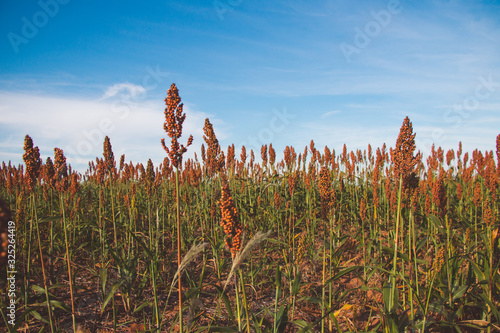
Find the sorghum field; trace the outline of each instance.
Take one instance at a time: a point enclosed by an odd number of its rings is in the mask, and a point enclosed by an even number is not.
[[[194,159],[182,159],[193,139],[182,133],[185,116],[176,85],[171,86],[165,101],[165,140],[157,139],[166,151],[162,165],[126,163],[126,156],[115,158],[109,137],[103,142],[103,156],[97,157],[83,174],[71,170],[61,149],[54,148],[54,158],[41,161],[39,150],[26,134],[22,166],[4,162],[0,170],[0,184],[2,231],[2,326],[11,332],[308,332],[496,332],[500,331],[500,267],[499,225],[500,135],[496,138],[496,151],[463,152],[458,142],[456,151],[433,147],[431,156],[424,159],[416,149],[412,123],[406,117],[392,146],[349,151],[345,144],[341,152],[311,143],[299,151],[287,146],[280,161],[271,143],[256,151],[248,151],[243,147],[221,147],[209,119],[205,120],[205,143]],[[6,230],[9,219],[16,223],[16,326],[7,324],[6,265]]]

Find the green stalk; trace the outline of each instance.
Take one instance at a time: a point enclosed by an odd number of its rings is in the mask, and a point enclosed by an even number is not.
[[[274,318],[273,333],[277,333],[277,322],[278,304],[280,291],[281,283],[281,268],[277,265],[276,272],[275,282],[276,288],[275,298],[274,313]]]
[[[362,242],[363,260],[363,273],[364,281],[366,281],[366,271],[367,267],[366,254],[366,249],[365,230],[365,222],[363,218],[362,220],[362,231],[361,229],[362,235]]]
[[[239,296],[237,280],[236,273],[234,276],[235,294],[236,301],[237,305],[237,316],[238,328],[238,332],[241,332],[241,313],[239,301]]]
[[[60,202],[63,219],[63,226],[65,241],[66,255],[66,259],[68,270],[68,275],[71,301],[72,313],[73,331],[76,332],[76,320],[75,316],[74,297],[73,284],[71,270],[69,249],[67,233],[67,227],[66,223],[65,212],[62,193],[60,197]]]
[[[151,264],[152,282],[154,301],[155,310],[156,324],[157,328],[160,328],[160,314],[158,301],[157,290],[156,279],[156,275],[158,264],[158,239],[159,238],[155,237],[155,244],[154,259]],[[156,212],[157,227],[157,231],[158,233],[159,225],[159,220],[158,209]]]
[[[26,242],[26,238],[24,241],[24,246],[26,243],[28,244],[27,253],[27,260],[26,273],[24,277],[25,291],[25,308],[28,309],[29,303],[29,284],[30,286],[29,280],[30,274],[31,252],[32,235],[33,223],[33,219],[29,219],[29,240],[30,241]],[[29,328],[29,324],[27,324],[28,329]]]
[[[419,291],[417,262],[416,253],[415,237],[414,217],[410,209],[410,214],[409,219],[410,223],[409,230],[410,241],[409,242],[409,259],[411,265],[412,259],[414,264],[413,273],[411,269],[409,273],[415,277],[415,282],[416,294],[419,295]],[[409,299],[411,310],[410,317],[412,322],[412,326],[414,325],[414,321],[413,298],[413,289],[410,285],[409,291],[410,295],[409,294]],[[412,276],[408,277],[411,284],[412,279]]]
[[[331,256],[334,252],[333,248],[334,246],[334,235],[333,216],[330,216],[330,250],[329,271],[329,278],[333,276],[333,264]],[[332,283],[330,283],[329,286],[329,295],[328,308],[331,309],[332,307],[333,294],[333,290]],[[332,331],[332,319],[328,320],[329,326],[329,330]]]
[[[99,233],[101,245],[101,268],[104,268],[104,264],[105,258],[104,259],[105,251],[105,240],[106,236],[105,223],[103,219],[103,210],[101,194],[101,186],[103,185],[99,185],[99,215]]]
[[[157,293],[155,276],[156,274],[156,268],[158,260],[157,245],[155,240],[154,253],[154,257],[151,261],[151,281],[153,290],[154,302],[154,311],[156,323],[156,327],[159,328],[159,313]],[[149,248],[153,254],[153,240],[154,232],[152,227],[151,218],[152,220],[151,213],[151,203],[149,195],[148,198],[148,214],[149,236]],[[156,217],[158,221],[158,211]]]
[[[154,308],[156,323],[156,327],[160,329],[159,312],[159,307],[157,294],[156,281],[155,276],[156,272],[155,267],[157,264],[157,255],[155,255],[155,259],[151,261],[151,271],[152,277],[151,275],[153,289],[154,303]]]
[[[398,203],[398,213],[400,216],[400,222],[399,224],[401,229],[400,233],[401,251],[403,255],[404,253],[405,248],[404,243],[405,239],[404,238],[405,233],[404,232],[404,228],[405,224],[401,222],[403,212],[402,211],[402,207],[400,207],[401,203],[399,201]],[[406,285],[403,280],[402,287],[402,299],[403,309],[406,309]],[[401,262],[402,260],[401,271],[403,278],[405,275],[405,265],[402,257]],[[399,196],[398,201],[403,200]]]
[[[487,225],[487,237],[489,244],[490,249],[486,252],[489,257],[488,280],[488,300],[494,305],[493,294],[493,278],[494,268],[493,264],[494,254],[495,249],[494,246],[494,239],[492,236],[492,229],[490,225]],[[487,321],[491,323],[491,308],[489,304],[487,304]],[[489,325],[486,332],[491,333],[491,325]]]
[[[176,186],[176,208],[177,230],[177,249],[178,269],[181,265],[181,235],[180,212],[180,204],[179,181],[179,170],[180,169],[176,168],[176,180],[175,178]],[[179,312],[179,332],[183,332],[183,328],[182,305],[182,287],[181,276],[179,276],[178,281],[178,290]]]
[[[392,284],[391,289],[392,297],[389,298],[389,309],[392,309],[394,305],[393,302],[395,297],[395,293],[397,289],[395,283],[396,283],[395,278],[397,263],[397,254],[399,235],[399,229],[401,209],[401,201],[402,181],[402,177],[400,177],[398,196],[397,216],[395,232],[396,231],[395,237],[394,248],[393,266],[391,274],[391,282]]]
[[[448,298],[449,306],[451,307],[453,306],[452,293],[451,278],[450,263],[451,253],[449,237],[448,219],[448,215],[446,213],[445,218],[445,222],[447,230],[447,245],[446,243],[447,249],[445,257],[447,272],[448,295],[449,300]]]
[[[110,189],[111,205],[112,217],[113,225],[114,239],[115,247],[118,245],[117,238],[116,224],[114,206],[114,201],[113,188],[113,184],[110,180]],[[110,177],[111,179],[111,174]]]
[[[322,314],[321,325],[321,333],[325,332],[325,285],[326,277],[326,247],[324,244],[323,249],[323,257],[322,282],[322,295],[321,310]]]
[[[46,280],[46,273],[43,258],[43,254],[42,250],[40,233],[39,228],[39,224],[37,216],[36,206],[35,199],[35,195],[36,194],[32,193],[31,198],[32,204],[32,208],[34,212],[34,216],[33,217],[36,223],[37,235],[39,248],[41,265],[42,269],[43,279],[44,286],[46,299],[49,318],[49,320],[51,328],[51,332],[54,333],[55,331],[54,324],[52,318],[52,314],[49,295],[48,290],[48,288]]]
[[[240,279],[242,286],[243,304],[245,311],[247,324],[246,327],[247,333],[250,333],[250,324],[248,310],[248,305],[245,291],[245,287],[242,272],[240,268],[238,269],[239,271]]]
[[[113,332],[116,333],[117,320],[116,319],[116,315],[115,298],[113,294],[112,299],[113,315]]]

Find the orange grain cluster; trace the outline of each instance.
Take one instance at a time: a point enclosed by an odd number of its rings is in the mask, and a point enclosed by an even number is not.
[[[432,191],[434,203],[438,211],[438,215],[439,215],[441,219],[444,219],[447,213],[447,202],[446,191],[444,185],[444,173],[445,173],[443,169],[440,170],[439,178],[434,182]]]
[[[204,128],[203,126],[204,134],[203,139],[207,144],[206,157],[205,162],[206,174],[211,177],[222,171],[224,167],[225,163],[225,157],[223,152],[216,137],[213,126],[207,117],[205,120]]]
[[[394,179],[399,185],[399,180],[402,179],[402,189],[403,193],[410,188],[415,188],[418,184],[418,180],[415,170],[421,158],[420,153],[413,155],[416,148],[415,139],[416,134],[413,131],[412,124],[407,116],[404,120],[397,140],[395,149],[391,151],[391,158],[394,165]],[[441,155],[441,162],[442,160],[442,153]]]
[[[182,128],[186,115],[183,111],[183,105],[177,88],[175,84],[173,83],[167,93],[167,97],[165,101],[167,107],[164,112],[165,116],[164,128],[171,140],[171,145],[169,149],[165,144],[165,139],[161,139],[162,146],[169,156],[172,162],[172,164],[176,169],[182,168],[182,155],[187,151],[187,147],[191,145],[193,140],[192,134],[188,139],[186,146],[179,144],[178,140],[182,135]]]
[[[110,140],[108,136],[106,136],[104,140],[103,146],[104,166],[104,170],[108,176],[109,178],[114,179],[116,178],[116,163],[114,157]]]
[[[234,174],[235,168],[235,162],[236,164],[235,157],[235,146],[233,143],[232,145],[228,146],[226,162],[226,169],[232,173],[230,174]]]
[[[360,217],[362,221],[365,221],[367,216],[367,213],[366,202],[364,198],[361,198],[360,207],[359,213],[360,211]]]
[[[239,221],[237,211],[233,199],[232,199],[228,183],[224,182],[221,191],[220,207],[221,211],[221,225],[226,235],[225,244],[230,249],[233,259],[237,253],[240,249],[241,243],[241,239],[242,227]]]
[[[300,171],[297,170],[295,173],[289,175],[288,178],[288,188],[290,196],[293,197],[295,190],[299,182],[300,176]]]
[[[262,163],[263,167],[267,165],[268,159],[267,149],[267,145],[262,145],[261,148],[261,155]]]
[[[291,170],[296,159],[297,155],[293,147],[287,146],[286,145],[284,152],[284,159],[286,167],[289,170]]]
[[[500,178],[500,133],[496,138],[496,148],[497,164],[497,168],[498,178]]]
[[[279,209],[281,205],[281,199],[280,195],[278,191],[275,191],[274,194],[274,205],[275,209]]]
[[[68,183],[68,173],[66,161],[66,157],[64,155],[63,150],[58,148],[54,148],[55,155],[55,159],[54,163],[55,175],[54,175],[56,183],[56,187],[59,192],[65,192],[68,188],[69,184]]]
[[[378,207],[379,203],[379,190],[378,192],[380,177],[380,171],[383,166],[383,162],[384,163],[382,154],[379,148],[378,147],[376,154],[375,165],[374,165],[372,181],[373,189],[373,204],[376,211],[376,207]]]
[[[26,183],[28,191],[32,191],[37,181],[41,167],[42,162],[40,158],[39,147],[33,147],[33,142],[30,136],[26,135],[25,137],[24,148],[25,153],[23,155],[23,160],[26,165],[26,171],[25,175]]]
[[[147,165],[144,176],[144,180],[146,192],[148,196],[149,196],[153,195],[153,192],[155,188],[154,184],[155,182],[155,173],[153,164],[151,159],[149,159]]]
[[[269,146],[269,163],[273,168],[276,160],[276,152],[271,143]]]
[[[53,189],[55,189],[55,172],[53,163],[51,158],[49,157],[48,157],[44,166],[43,165],[42,174],[42,178],[44,182],[48,186]]]
[[[330,172],[326,166],[322,166],[319,173],[319,178],[318,187],[320,195],[321,205],[323,216],[327,220],[329,213],[332,206],[331,197],[332,196]]]

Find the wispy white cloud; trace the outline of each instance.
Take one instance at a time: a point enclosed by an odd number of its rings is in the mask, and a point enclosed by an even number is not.
[[[126,82],[127,83],[121,83],[115,84],[107,89],[101,99],[104,99],[117,96],[119,93],[126,96],[130,96],[131,98],[135,98],[142,95],[146,93],[146,89],[142,86]]]
[[[25,93],[21,94],[4,91],[0,91],[0,100],[2,100],[0,126],[8,128],[8,132],[0,136],[0,155],[2,160],[11,160],[15,163],[22,163],[22,149],[25,134],[29,134],[41,151],[42,159],[53,155],[53,147],[62,148],[68,160],[75,168],[81,171],[85,170],[89,161],[102,155],[104,137],[109,135],[116,159],[122,154],[126,154],[126,160],[145,163],[150,158],[156,163],[160,163],[166,155],[160,143],[161,138],[170,139],[163,129],[165,104],[161,102],[148,100],[128,104],[121,100],[106,99],[92,100],[81,98],[65,98]],[[193,151],[198,151],[203,141],[203,127],[205,118],[210,117],[213,123],[218,124],[218,134],[222,138],[227,137],[223,121],[204,112],[196,110],[188,103],[184,103],[184,110],[187,116],[183,126],[183,137],[180,142],[184,142],[191,133],[195,139],[186,156],[193,156]],[[113,89],[109,95],[113,96]]]
[[[321,117],[322,118],[326,118],[331,116],[334,115],[340,114],[340,111],[338,110],[332,110],[334,111],[330,111],[322,114]]]

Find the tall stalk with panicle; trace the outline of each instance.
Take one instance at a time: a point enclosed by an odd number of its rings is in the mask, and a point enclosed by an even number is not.
[[[30,136],[26,135],[25,139],[23,159],[26,165],[26,170],[25,179],[28,192],[31,193],[31,223],[35,222],[36,229],[39,248],[41,267],[42,267],[43,281],[45,292],[48,314],[52,333],[55,331],[54,324],[52,318],[52,314],[48,290],[45,267],[43,259],[43,255],[41,241],[38,218],[37,215],[36,198],[34,189],[38,179],[42,162],[40,158],[40,155],[38,147],[33,147],[33,142]]]
[[[155,189],[154,185],[155,181],[155,176],[154,167],[151,159],[149,159],[147,165],[144,180],[147,197],[148,215],[148,219],[149,223],[148,227],[149,231],[149,247],[152,254],[152,259],[150,263],[151,267],[151,282],[153,290],[154,304],[155,314],[155,318],[157,326],[160,324],[158,298],[157,296],[156,281],[156,275],[158,260],[158,236],[159,229],[157,225],[156,232],[156,236],[153,232],[153,227],[151,223],[152,219],[151,210],[151,198],[153,197]],[[158,210],[157,212],[157,222],[158,220]]]
[[[66,158],[62,150],[58,148],[54,149],[55,154],[54,175],[54,179],[56,188],[59,193],[60,204],[60,208],[62,216],[62,221],[64,234],[66,255],[66,260],[68,272],[68,278],[69,282],[72,311],[73,329],[76,333],[76,323],[74,303],[73,282],[70,261],[71,261],[69,249],[69,245],[67,231],[66,217],[64,203],[64,199],[65,195],[69,188],[67,166],[66,162]],[[76,178],[72,179],[72,184],[73,188],[76,184],[73,182],[78,182]]]
[[[330,172],[326,166],[322,166],[319,173],[318,188],[320,196],[321,206],[321,210],[322,216],[324,221],[330,221],[330,253],[332,253],[332,244],[333,246],[332,237],[333,227],[332,223],[333,219],[331,218],[330,213],[332,207],[331,196],[332,198],[331,181]],[[321,332],[325,332],[325,321],[324,319],[326,310],[325,307],[326,302],[325,299],[325,295],[326,287],[325,289],[326,273],[326,234],[325,232],[323,242],[324,242],[323,249],[323,255],[322,286],[322,298],[321,309],[322,313],[321,328]],[[331,295],[331,284],[329,284],[329,295]],[[327,226],[325,224],[324,230],[327,230]],[[330,272],[331,275],[331,269]]]
[[[391,198],[393,208],[397,207],[396,216],[393,265],[390,280],[390,293],[388,294],[386,310],[390,313],[394,313],[397,309],[397,305],[398,301],[396,285],[396,275],[398,246],[401,245],[401,253],[405,253],[404,238],[403,208],[409,208],[411,195],[418,184],[417,166],[420,161],[421,157],[420,153],[414,154],[416,148],[415,141],[416,134],[413,131],[412,124],[407,116],[403,122],[396,143],[395,149],[391,151],[391,159],[393,163],[393,178],[397,186],[393,190]],[[405,284],[403,284],[403,308],[406,305]],[[411,225],[408,226],[408,237],[410,244],[412,236],[411,230]],[[403,276],[405,273],[405,264],[401,266]],[[397,198],[395,190],[397,187]],[[412,298],[409,303],[413,303]],[[410,276],[409,282],[412,277]],[[411,223],[409,218],[409,224]]]
[[[116,163],[114,157],[110,140],[108,136],[106,136],[103,145],[104,168],[105,178],[107,174],[107,177],[106,187],[109,187],[110,192],[111,208],[113,226],[113,230],[115,247],[117,246],[117,235],[116,226],[115,209],[114,202],[115,198],[113,194],[113,182],[115,179],[117,174],[116,169]]]
[[[205,175],[209,178],[213,177],[220,174],[224,167],[224,161],[225,157],[223,152],[216,137],[213,127],[208,118],[206,118],[203,129],[204,130],[204,134],[203,138],[207,145],[206,156],[204,160],[205,168]],[[212,239],[217,239],[216,229],[213,224],[210,228],[212,232]],[[217,199],[212,191],[211,199],[210,201],[214,204]],[[215,205],[213,211],[215,215]],[[214,219],[212,219],[212,223],[214,223]]]
[[[179,185],[179,171],[182,166],[182,162],[183,154],[187,151],[187,147],[191,145],[193,140],[192,134],[188,139],[186,146],[179,144],[178,140],[182,135],[182,128],[186,115],[183,111],[183,106],[176,85],[173,83],[167,93],[167,97],[165,101],[167,107],[164,112],[165,116],[164,128],[171,140],[171,145],[169,149],[165,144],[165,139],[161,139],[162,146],[169,156],[171,163],[176,170],[176,176],[175,180],[176,186],[176,209],[177,231],[177,250],[178,268],[181,264],[181,236],[180,213],[180,208],[179,204],[180,200]],[[182,310],[182,288],[181,277],[178,281],[179,309],[179,330],[181,333],[183,329]]]
[[[238,214],[227,182],[224,178],[221,190],[220,208],[221,210],[221,225],[226,235],[225,242],[226,245],[231,252],[233,262],[241,246],[241,241],[242,227],[240,221],[239,223]],[[238,285],[236,279],[236,275],[234,275],[234,280],[236,292],[237,311],[238,313],[237,319],[239,332],[241,332],[241,323],[240,308],[238,290]],[[247,328],[249,328],[248,317],[248,311],[247,314]]]

